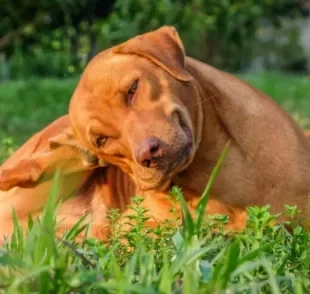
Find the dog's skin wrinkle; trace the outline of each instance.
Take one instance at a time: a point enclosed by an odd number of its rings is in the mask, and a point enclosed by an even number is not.
[[[106,215],[108,209],[116,208],[127,215],[133,213],[127,207],[133,195],[143,196],[145,200],[142,205],[149,210],[149,225],[153,227],[172,217],[170,210],[173,204],[165,197],[173,184],[182,188],[185,198],[192,209],[196,206],[212,171],[226,144],[230,141],[229,150],[213,186],[207,209],[208,214],[227,214],[230,218],[227,230],[243,230],[247,218],[245,209],[249,206],[270,204],[272,213],[283,211],[285,204],[298,206],[305,218],[310,217],[310,204],[308,210],[310,171],[310,131],[305,135],[292,118],[267,96],[239,79],[189,57],[185,57],[183,46],[174,28],[164,27],[156,31],[139,36],[99,54],[90,62],[83,74],[70,102],[69,116],[63,116],[32,137],[1,167],[0,188],[11,190],[0,192],[0,235],[10,233],[12,229],[11,206],[15,207],[24,225],[27,214],[37,214],[44,205],[51,182],[50,176],[57,168],[61,169],[61,198],[74,195],[61,205],[58,218],[64,220],[59,229],[59,233],[73,226],[83,214],[90,213],[87,219],[92,221],[91,236],[101,239],[106,239],[109,225]],[[149,137],[156,137],[164,143],[165,158],[161,158],[157,168],[146,168],[139,165],[135,154],[142,141]],[[135,78],[139,78],[139,85],[131,107],[124,101],[128,89]],[[108,137],[106,145],[98,149],[93,143],[91,132]],[[180,158],[183,148],[189,141],[189,129],[193,136],[193,149],[188,157]],[[36,167],[39,173],[31,178],[28,171]],[[168,170],[179,161],[185,163]]]

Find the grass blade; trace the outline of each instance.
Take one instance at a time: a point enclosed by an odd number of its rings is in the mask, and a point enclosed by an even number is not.
[[[196,230],[199,231],[201,227],[202,221],[204,217],[206,209],[206,207],[208,202],[211,189],[212,186],[218,173],[223,162],[227,154],[230,142],[231,141],[228,141],[216,165],[211,174],[207,184],[203,193],[196,207],[195,211],[197,214],[196,226]]]
[[[175,197],[179,199],[182,211],[182,215],[183,227],[185,238],[186,240],[190,240],[193,235],[195,235],[195,226],[193,218],[191,214],[187,203],[184,198],[183,194],[179,188],[173,186],[172,193]]]

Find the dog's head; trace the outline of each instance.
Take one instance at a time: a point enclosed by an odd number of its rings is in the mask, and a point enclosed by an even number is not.
[[[102,160],[118,166],[125,172],[132,176],[138,187],[142,190],[162,189],[176,173],[186,168],[193,159],[198,142],[192,117],[191,106],[195,104],[195,97],[198,91],[192,83],[192,78],[185,68],[185,57],[183,45],[175,29],[167,26],[155,31],[138,36],[118,46],[114,47],[99,54],[91,61],[84,72],[70,103],[69,115],[74,132],[79,139]]]

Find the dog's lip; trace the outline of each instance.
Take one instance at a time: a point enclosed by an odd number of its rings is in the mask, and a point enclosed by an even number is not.
[[[186,142],[184,146],[178,152],[175,157],[175,161],[173,162],[169,168],[168,174],[172,173],[175,169],[179,169],[180,167],[184,165],[184,167],[188,161],[189,163],[191,153],[192,153],[194,147],[193,138],[193,134],[191,129],[185,122],[181,120],[180,123],[181,127],[183,131],[186,136]]]
[[[190,154],[193,147],[193,146],[192,142],[188,142],[184,147],[180,149],[178,153],[176,154],[175,159],[169,168],[168,173],[169,174],[182,165],[188,160]]]
[[[186,144],[188,148],[192,148],[193,146],[193,135],[192,131],[189,126],[182,121],[181,122],[180,124],[183,131],[186,136],[187,142],[187,144]]]
[[[170,184],[170,179],[169,179],[165,177],[159,181],[155,183],[151,183],[148,181],[144,181],[140,179],[139,187],[141,191],[147,192],[148,191],[155,191],[159,192],[160,191],[164,191]]]
[[[186,137],[186,142],[173,157],[173,159],[169,165],[164,168],[164,174],[161,181],[155,185],[150,190],[156,189],[160,186],[161,186],[163,182],[166,182],[173,172],[176,170],[182,169],[183,165],[185,167],[190,161],[191,156],[190,156],[192,152],[194,147],[193,138],[193,134],[191,129],[188,125],[183,122],[185,121],[180,121],[180,124],[183,131]],[[139,180],[145,182],[149,184],[149,183],[153,178],[153,176],[146,177],[142,176],[142,178],[140,175]]]

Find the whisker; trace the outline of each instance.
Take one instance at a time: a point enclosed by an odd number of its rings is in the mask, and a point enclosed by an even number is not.
[[[196,107],[212,99],[216,97],[216,95],[211,95],[213,96],[210,96],[203,100],[192,106],[195,107]]]

